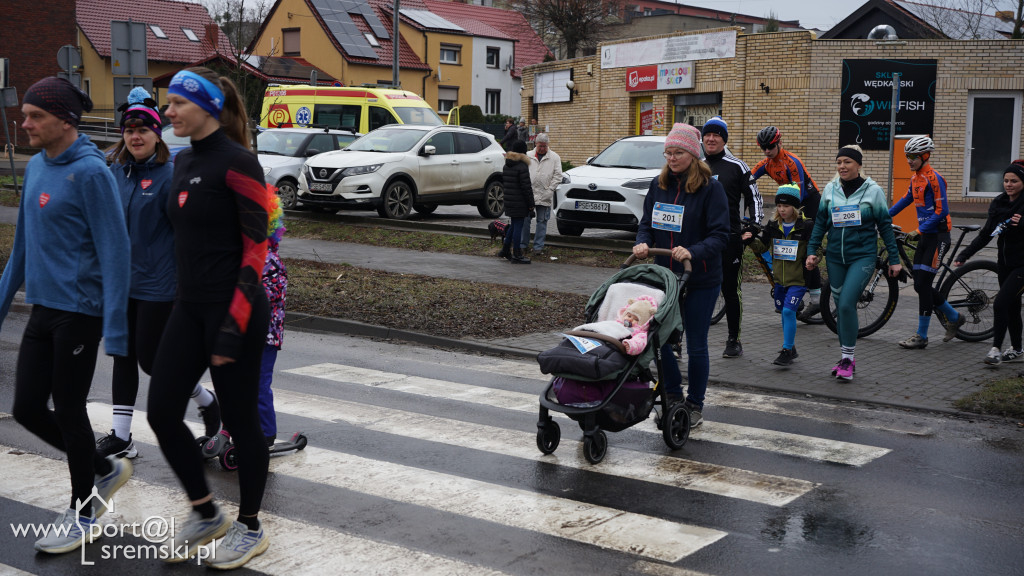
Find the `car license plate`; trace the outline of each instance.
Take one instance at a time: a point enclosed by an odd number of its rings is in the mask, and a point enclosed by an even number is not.
[[[608,203],[587,201],[575,201],[575,209],[579,211],[602,212],[606,213],[610,211],[610,206]]]
[[[333,192],[333,183],[311,183],[309,186],[311,192]]]

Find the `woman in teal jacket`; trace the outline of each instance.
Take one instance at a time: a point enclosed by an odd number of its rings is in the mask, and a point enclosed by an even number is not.
[[[807,270],[816,267],[819,260],[818,254],[824,235],[828,235],[826,254],[830,288],[837,307],[837,323],[842,357],[830,374],[841,380],[851,381],[856,368],[854,354],[858,329],[857,303],[875,268],[877,239],[880,234],[889,254],[889,275],[897,276],[901,268],[885,194],[878,184],[860,174],[863,158],[860,147],[847,145],[839,150],[836,157],[837,177],[826,186],[821,198],[813,230],[808,245]]]

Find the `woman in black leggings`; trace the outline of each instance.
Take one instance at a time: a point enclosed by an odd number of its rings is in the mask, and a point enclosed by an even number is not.
[[[174,229],[178,287],[174,305],[154,361],[148,404],[148,417],[164,455],[182,483],[194,510],[172,540],[164,558],[171,562],[183,561],[194,555],[199,547],[226,534],[207,563],[219,569],[237,568],[267,549],[270,542],[257,517],[266,483],[268,457],[257,409],[261,357],[269,321],[269,308],[260,277],[267,251],[268,199],[262,169],[248,146],[247,118],[235,84],[205,68],[192,68],[176,73],[168,89],[167,115],[177,136],[189,136],[193,146],[177,155],[167,214]],[[238,455],[240,504],[237,520],[231,523],[215,504],[204,474],[204,463],[195,439],[183,419],[192,389],[208,368],[219,400],[223,423],[232,434]]]
[[[997,265],[1000,288],[993,304],[994,326],[993,346],[983,360],[987,365],[1024,360],[1024,350],[1022,346],[1022,333],[1024,326],[1021,316],[1021,303],[1024,290],[1024,226],[1019,226],[1024,210],[1024,160],[1015,160],[1004,172],[1003,179],[1004,193],[991,200],[986,223],[969,246],[962,250],[954,262],[954,266],[960,266],[996,236],[998,252]],[[1007,331],[1009,331],[1011,346],[1004,351],[1000,351]]]

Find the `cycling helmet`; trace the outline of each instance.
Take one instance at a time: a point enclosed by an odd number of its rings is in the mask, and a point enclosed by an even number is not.
[[[758,146],[764,146],[778,142],[780,139],[781,133],[775,126],[768,126],[760,131],[757,137]]]
[[[920,154],[933,151],[935,148],[933,140],[927,136],[918,136],[910,139],[905,145],[905,153],[910,154]]]

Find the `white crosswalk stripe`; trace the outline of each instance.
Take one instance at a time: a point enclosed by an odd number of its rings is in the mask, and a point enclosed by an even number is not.
[[[307,446],[296,458],[271,458],[271,470],[276,474],[292,475],[310,481],[468,517],[502,524],[657,560],[674,562],[724,537],[725,532],[667,521],[651,517],[441,473]],[[112,405],[91,402],[87,407],[95,430],[107,429],[111,421]],[[138,425],[133,431],[134,440],[156,444],[156,438],[150,429]],[[136,419],[145,420],[145,412],[136,411]],[[193,424],[194,432],[200,432],[199,424]]]
[[[538,412],[539,385],[535,394],[509,391],[402,374],[329,363],[325,363],[287,370],[288,373],[397,391],[424,396],[486,405],[515,411]],[[691,439],[714,442],[776,452],[793,456],[854,466],[864,465],[888,453],[889,449],[744,426],[709,421],[705,419],[705,423],[691,433]],[[632,429],[650,433],[661,434],[653,426],[638,425]]]
[[[265,513],[259,515],[271,539],[271,546],[268,552],[250,562],[247,567],[270,574],[357,575],[369,574],[403,576],[417,574],[474,576],[482,574],[500,576],[502,572],[387,543],[366,539]],[[67,466],[65,462],[25,453],[0,445],[0,496],[59,513],[67,499]],[[141,524],[149,518],[159,518],[180,525],[187,500],[181,491],[133,478],[114,496],[115,508],[101,519],[101,523],[118,526]],[[115,537],[100,539],[87,550],[87,558],[96,559],[102,552],[102,544],[126,544]],[[24,482],[25,478],[64,480],[45,482]],[[237,510],[225,508],[225,512],[233,518]],[[54,518],[48,517],[39,521],[51,522]],[[27,537],[25,544],[28,548],[32,541]],[[6,573],[0,564],[0,573]]]

